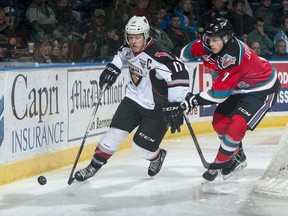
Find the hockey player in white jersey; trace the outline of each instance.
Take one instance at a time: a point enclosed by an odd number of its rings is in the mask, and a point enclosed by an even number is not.
[[[114,57],[111,63],[107,64],[105,69],[100,76],[99,83],[101,90],[105,84],[109,88],[116,80],[122,69],[129,68],[131,80],[127,85],[126,94],[124,98],[121,102],[114,115],[109,129],[101,139],[95,150],[93,157],[89,165],[75,173],[75,179],[79,181],[83,181],[95,175],[98,170],[105,164],[128,134],[138,127],[133,138],[132,148],[139,156],[151,162],[148,171],[148,176],[154,176],[160,171],[166,155],[166,150],[158,148],[167,130],[167,125],[171,125],[171,132],[180,131],[179,118],[183,121],[182,112],[175,111],[174,115],[170,115],[169,119],[165,119],[162,107],[169,102],[179,103],[184,101],[185,96],[189,90],[189,77],[187,68],[181,60],[167,50],[154,39],[149,37],[149,23],[145,17],[133,16],[128,22],[125,28],[125,37],[126,41]]]

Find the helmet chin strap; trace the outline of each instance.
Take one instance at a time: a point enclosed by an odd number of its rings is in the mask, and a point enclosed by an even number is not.
[[[143,48],[142,49],[140,52],[145,49],[148,41],[148,37],[147,39],[145,39]]]
[[[143,35],[145,40],[144,43],[143,47],[142,48],[139,52],[136,53],[133,51],[134,54],[138,54],[144,50],[147,44],[149,37],[145,39],[144,33]],[[131,50],[133,50],[132,47],[128,41],[127,39],[127,41],[129,46]]]

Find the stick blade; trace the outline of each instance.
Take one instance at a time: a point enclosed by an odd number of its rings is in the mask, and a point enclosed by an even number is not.
[[[69,177],[68,181],[68,185],[70,185],[74,182],[75,178],[73,177]]]

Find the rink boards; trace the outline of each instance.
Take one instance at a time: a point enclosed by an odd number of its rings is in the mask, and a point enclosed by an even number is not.
[[[0,163],[0,185],[2,185],[28,177],[70,165],[73,163],[94,108],[100,90],[98,81],[104,65],[100,64],[88,65],[82,65],[30,67],[18,69],[1,69],[0,74]],[[104,93],[99,109],[91,127],[80,161],[90,159],[97,143],[103,134],[107,131],[114,113],[125,94],[125,87],[129,79],[128,71],[124,70],[110,89]],[[271,62],[277,69],[282,85],[276,104],[258,127],[284,127],[288,120],[288,81],[287,62]],[[216,105],[197,108],[189,118],[196,133],[209,133],[213,131],[211,125],[211,117]],[[193,70],[196,70],[194,92],[198,92],[212,86],[212,80],[210,74],[206,74],[204,66],[197,61],[188,63],[192,87]],[[129,147],[133,134],[130,134],[122,144],[119,150]],[[172,136],[185,136],[190,134],[184,124],[180,133]],[[164,138],[168,138],[172,135],[168,132]]]

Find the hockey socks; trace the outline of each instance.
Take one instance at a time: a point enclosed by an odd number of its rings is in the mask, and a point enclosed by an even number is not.
[[[230,166],[226,168],[222,169],[221,174],[223,175],[223,179],[225,180],[231,177],[231,176],[245,168],[247,166],[246,157],[246,156],[242,148],[240,148],[238,152],[235,156],[235,160],[233,164]]]

